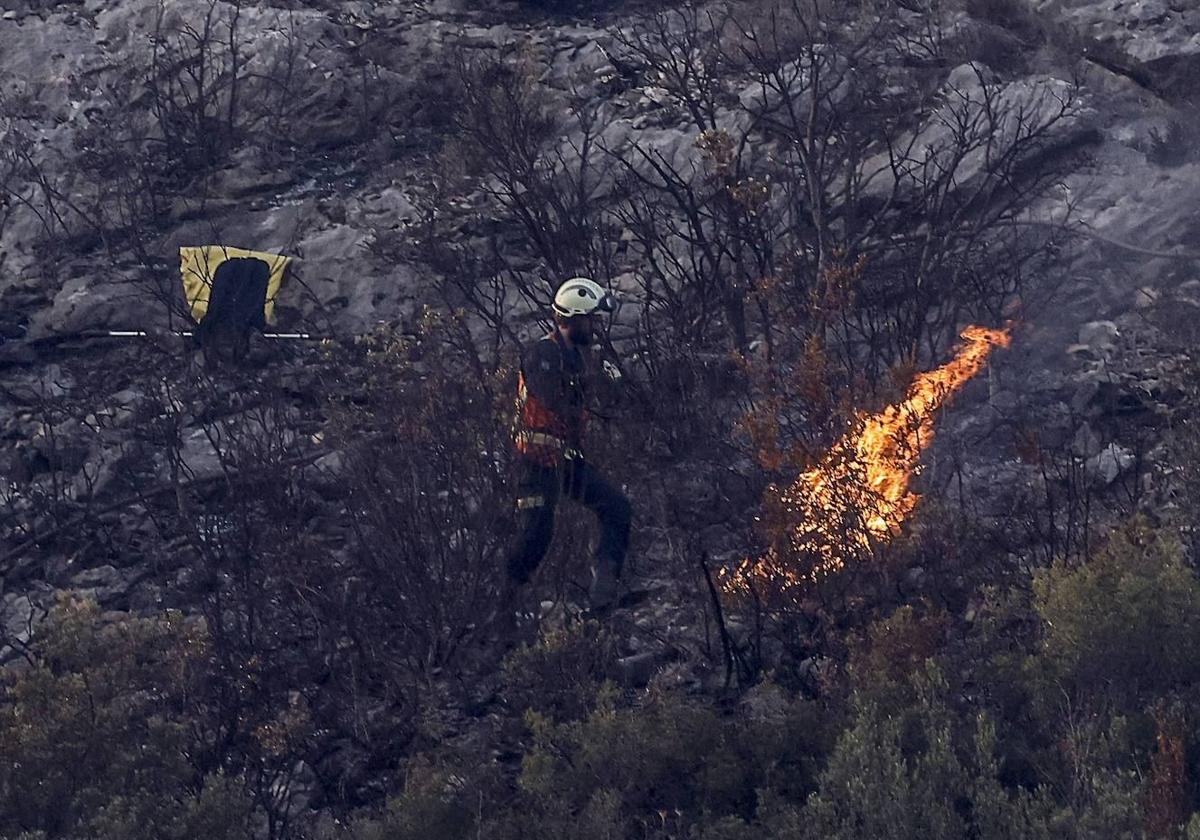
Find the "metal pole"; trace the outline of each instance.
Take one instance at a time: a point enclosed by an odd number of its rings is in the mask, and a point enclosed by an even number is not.
[[[260,333],[264,338],[280,340],[309,340],[324,338],[306,333]],[[149,337],[153,333],[137,330],[109,330],[100,332],[98,335],[112,337]],[[171,331],[164,334],[189,337],[193,335],[193,331]]]

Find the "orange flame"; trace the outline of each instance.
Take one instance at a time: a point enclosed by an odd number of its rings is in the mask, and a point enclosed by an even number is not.
[[[726,590],[744,593],[753,581],[764,585],[759,589],[794,601],[806,585],[871,552],[874,546],[891,540],[920,498],[909,490],[910,480],[919,470],[918,458],[934,439],[934,415],[947,399],[980,371],[993,348],[1009,346],[1010,331],[971,326],[960,335],[965,343],[954,360],[936,369],[917,374],[903,400],[871,416],[860,415],[853,428],[830,449],[815,468],[801,474],[785,491],[773,488],[774,508],[786,524],[787,538],[760,558],[744,560],[737,568],[723,575]]]

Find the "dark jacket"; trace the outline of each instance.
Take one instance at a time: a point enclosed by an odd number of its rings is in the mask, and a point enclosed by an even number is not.
[[[556,330],[524,348],[518,390],[518,405],[515,440],[517,449],[523,456],[546,466],[557,465],[564,454],[577,454],[582,447],[587,418],[589,358],[586,351],[568,344]]]

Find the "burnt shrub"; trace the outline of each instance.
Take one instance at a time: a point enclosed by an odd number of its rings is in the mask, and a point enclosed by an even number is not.
[[[493,603],[510,526],[511,502],[506,490],[508,437],[504,419],[509,408],[509,371],[488,366],[476,355],[467,326],[453,314],[428,310],[414,333],[399,335],[380,333],[365,339],[361,387],[333,407],[328,430],[330,442],[345,452],[345,471],[341,479],[346,491],[351,538],[342,582],[352,606],[344,615],[352,639],[378,663],[402,663],[407,671],[418,674],[449,661],[479,625]]]

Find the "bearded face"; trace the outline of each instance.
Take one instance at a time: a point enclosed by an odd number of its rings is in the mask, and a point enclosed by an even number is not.
[[[593,343],[595,336],[595,315],[577,315],[563,319],[562,323],[565,335],[569,342],[576,346],[587,346]]]

